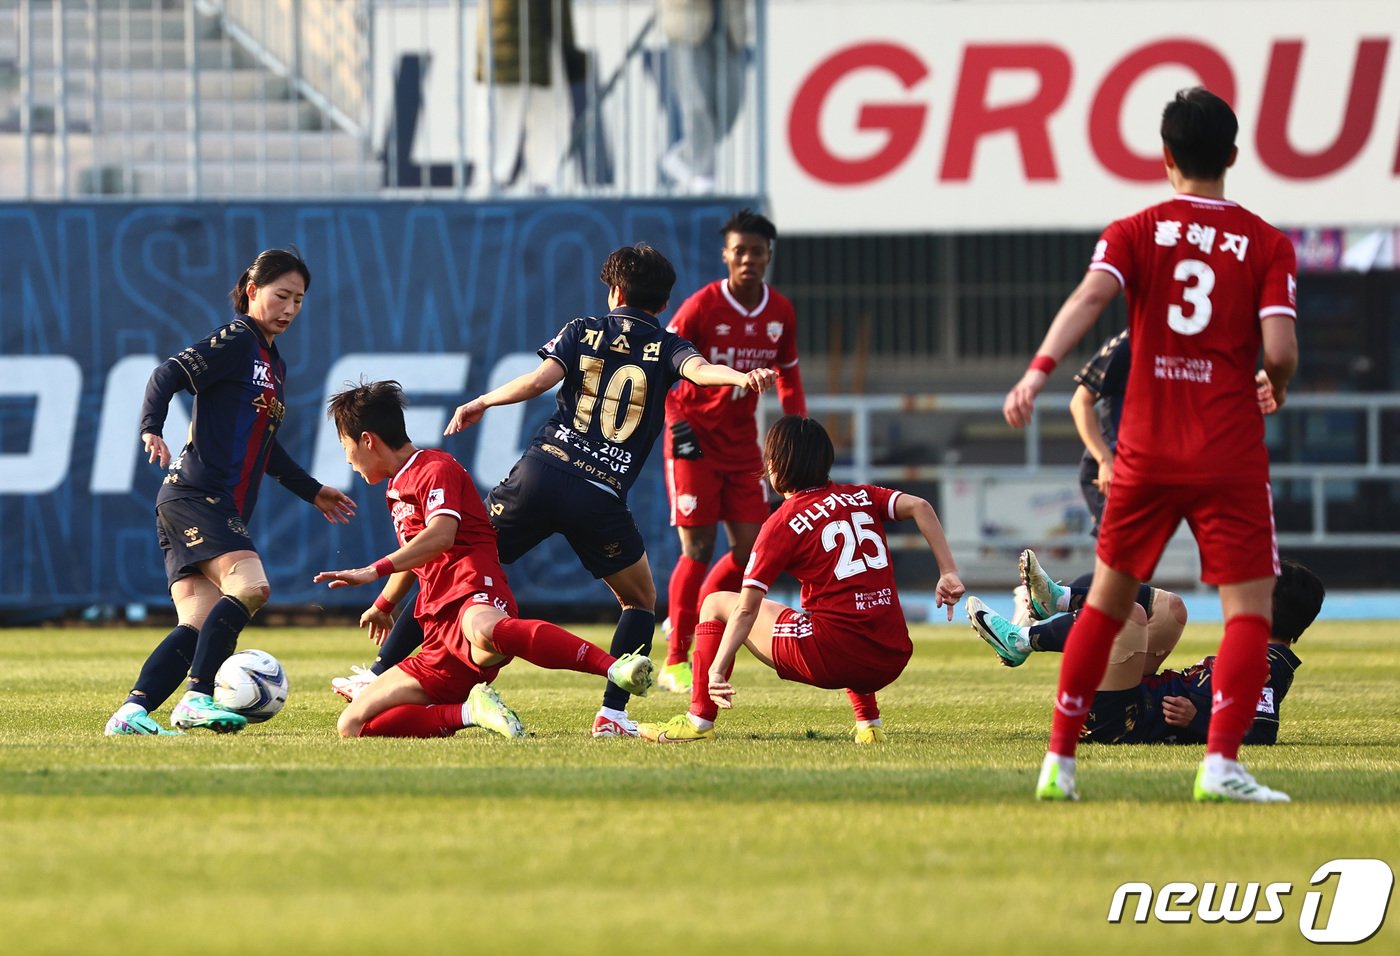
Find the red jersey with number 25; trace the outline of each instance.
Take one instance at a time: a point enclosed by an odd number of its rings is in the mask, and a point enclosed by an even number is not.
[[[788,369],[798,363],[795,311],[789,299],[765,284],[763,300],[749,312],[730,294],[727,278],[707,284],[683,302],[667,329],[691,342],[705,360],[744,372],[759,368]],[[735,387],[705,387],[683,380],[666,397],[666,422],[671,423],[683,420],[690,424],[707,461],[714,467],[751,466],[760,460],[756,422],[757,392]]]
[[[500,565],[495,531],[487,518],[481,496],[469,474],[449,453],[435,449],[420,449],[390,480],[385,494],[398,538],[402,546],[420,534],[436,514],[451,515],[459,520],[453,543],[441,556],[413,570],[421,585],[415,616],[428,620],[463,598],[485,590],[509,595],[505,574]]]
[[[786,499],[761,527],[743,576],[743,585],[767,591],[780,574],[786,570],[801,582],[801,604],[806,613],[882,647],[907,652],[912,648],[904,615],[896,592],[894,574],[883,523],[895,520],[895,505],[902,492],[873,485],[829,484],[800,492]]]
[[[1110,272],[1126,291],[1132,357],[1114,469],[1118,480],[1192,484],[1225,481],[1267,481],[1268,457],[1254,379],[1262,342],[1260,320],[1274,315],[1296,320],[1296,255],[1287,237],[1259,217],[1230,201],[1182,195],[1111,224],[1102,234],[1089,269]]]

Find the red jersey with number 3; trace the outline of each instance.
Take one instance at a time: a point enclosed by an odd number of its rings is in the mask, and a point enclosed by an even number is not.
[[[1118,480],[1193,484],[1268,479],[1263,417],[1257,404],[1255,378],[1262,341],[1260,320],[1276,315],[1296,319],[1296,253],[1286,236],[1259,217],[1230,201],[1182,195],[1111,224],[1102,234],[1089,269],[1110,272],[1124,289],[1128,305],[1132,359],[1120,429],[1115,472]]]
[[[895,587],[895,578],[884,530],[885,522],[895,520],[895,505],[902,492],[872,485],[831,484],[800,492],[786,499],[761,527],[743,576],[743,586],[768,590],[780,574],[786,571],[801,582],[801,604],[806,613],[885,648],[909,652],[912,646]]]
[[[669,325],[667,330],[689,340],[705,360],[744,372],[759,368],[788,369],[798,364],[795,311],[789,299],[765,284],[762,301],[749,312],[729,292],[727,278],[707,284],[684,301]],[[714,467],[757,467],[760,461],[756,420],[757,392],[735,387],[704,387],[683,380],[666,397],[667,424],[683,420],[691,425],[706,461]]]
[[[505,573],[500,566],[495,532],[486,515],[481,496],[469,474],[449,453],[435,449],[420,449],[390,480],[385,494],[399,542],[405,545],[423,531],[434,516],[441,514],[459,519],[453,543],[442,555],[414,570],[421,586],[415,616],[426,620],[474,593],[485,591],[509,594]]]

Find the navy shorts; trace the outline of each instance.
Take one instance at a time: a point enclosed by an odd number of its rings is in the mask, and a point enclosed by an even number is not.
[[[156,506],[158,542],[162,550],[169,586],[181,579],[201,574],[198,564],[231,552],[256,549],[240,515],[229,496],[220,496],[211,503],[207,496],[170,500]]]
[[[1168,670],[1147,678],[1136,687],[1117,691],[1100,691],[1096,693],[1080,741],[1111,744],[1128,743],[1175,743],[1184,729],[1167,723],[1161,704],[1163,698],[1169,696],[1189,697],[1188,684],[1177,671]]]
[[[601,579],[629,567],[645,555],[643,540],[626,502],[587,480],[527,455],[520,459],[507,477],[490,492],[485,500],[486,512],[497,533],[499,557],[508,566],[556,532],[564,536],[584,567],[596,578]]]

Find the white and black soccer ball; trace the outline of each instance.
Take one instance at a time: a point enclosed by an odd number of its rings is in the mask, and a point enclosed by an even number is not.
[[[216,673],[213,698],[218,705],[244,716],[251,723],[266,721],[277,714],[285,704],[289,690],[289,682],[285,670],[276,658],[263,650],[249,649],[236,652],[224,662]]]

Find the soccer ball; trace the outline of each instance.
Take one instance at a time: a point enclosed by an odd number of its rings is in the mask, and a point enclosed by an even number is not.
[[[213,697],[217,705],[245,716],[250,724],[265,721],[277,714],[285,704],[289,690],[289,681],[280,662],[265,651],[250,649],[236,652],[224,662],[216,673]]]

